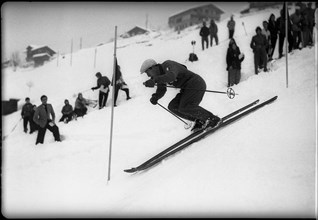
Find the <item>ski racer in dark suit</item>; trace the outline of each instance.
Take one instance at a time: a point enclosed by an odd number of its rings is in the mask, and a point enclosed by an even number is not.
[[[145,72],[152,79],[150,79],[143,83],[147,87],[153,87],[157,84],[156,92],[151,96],[150,102],[156,106],[157,101],[165,95],[167,88],[167,84],[173,85],[175,88],[179,88],[181,89],[174,99],[172,99],[168,106],[168,109],[175,114],[183,118],[191,121],[195,121],[195,125],[192,129],[193,132],[206,127],[215,127],[220,122],[220,118],[209,111],[203,108],[199,105],[203,98],[206,88],[206,83],[202,77],[188,70],[186,66],[171,60],[167,60],[161,64],[157,64],[153,59],[148,59],[143,62],[140,71],[141,73]]]

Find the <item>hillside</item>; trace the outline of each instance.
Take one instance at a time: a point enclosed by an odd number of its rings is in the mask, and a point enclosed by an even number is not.
[[[86,116],[68,124],[58,123],[59,131],[67,138],[62,143],[55,143],[51,132],[46,132],[45,143],[41,146],[35,145],[36,134],[24,134],[19,111],[3,117],[3,136],[8,136],[2,143],[2,214],[8,218],[31,217],[303,217],[317,217],[316,188],[317,130],[316,124],[317,76],[315,72],[315,48],[305,48],[289,54],[288,85],[286,89],[286,78],[285,59],[276,60],[274,71],[254,75],[252,51],[249,46],[251,38],[255,33],[255,28],[273,12],[278,17],[279,11],[264,10],[257,13],[234,18],[238,24],[234,37],[245,57],[242,67],[242,78],[240,83],[232,88],[239,94],[232,100],[223,94],[206,93],[201,105],[221,117],[256,99],[264,100],[276,95],[278,99],[273,103],[206,138],[164,161],[149,171],[135,174],[126,174],[123,170],[137,165],[189,134],[180,121],[159,107],[148,102],[154,90],[141,85],[148,78],[138,72],[144,59],[153,58],[159,63],[169,59],[182,63],[205,79],[209,89],[225,91],[227,84],[225,57],[228,46],[226,21],[218,22],[220,45],[202,51],[198,28],[192,27],[178,34],[173,32],[154,33],[118,41],[117,59],[132,96],[131,100],[126,101],[124,92],[120,91],[114,114],[114,125],[112,149],[111,180],[107,183],[111,116],[111,97],[103,110],[90,109]],[[71,67],[69,53],[57,64],[56,60],[36,69],[19,69],[15,72],[7,68],[2,75],[2,99],[20,98],[19,108],[27,95],[33,104],[40,105],[40,95],[46,94],[59,119],[64,99],[68,98],[73,106],[77,93],[82,91],[85,98],[97,99],[98,91],[85,91],[96,84],[95,73],[99,71],[111,79],[114,45],[110,43],[94,48],[85,48],[73,54]],[[159,102],[165,107],[177,93],[178,89],[170,89]],[[197,41],[195,50],[200,60],[192,63],[186,60],[192,49],[191,40]],[[96,68],[93,60],[97,48]],[[30,82],[34,85],[30,89],[26,84]],[[247,35],[244,30],[241,22],[245,24]],[[278,55],[277,47],[273,57]],[[18,123],[16,130],[10,130]]]

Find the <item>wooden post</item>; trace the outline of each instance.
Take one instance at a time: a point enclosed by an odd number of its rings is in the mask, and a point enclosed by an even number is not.
[[[286,88],[288,88],[288,21],[289,23],[288,18],[288,7],[287,2],[284,2],[285,6],[285,46],[286,62]]]

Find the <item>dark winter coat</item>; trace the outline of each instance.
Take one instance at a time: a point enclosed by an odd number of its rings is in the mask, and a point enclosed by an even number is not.
[[[21,113],[22,118],[27,117],[28,117],[32,116],[33,112],[33,105],[31,103],[27,103],[23,105]]]
[[[181,64],[174,61],[168,60],[159,65],[160,70],[160,74],[157,76],[153,76],[152,78],[158,85],[156,93],[157,97],[159,98],[163,97],[167,89],[163,85],[167,83],[177,88],[185,88],[188,86],[188,82],[193,79],[196,78],[201,78],[196,74],[188,70],[187,67]]]
[[[230,30],[234,30],[235,28],[235,21],[233,20],[229,20],[227,24],[228,29]]]
[[[118,65],[117,64],[115,75],[115,82],[116,86],[119,86],[120,88],[124,85],[128,85],[124,82],[122,75],[122,74]],[[112,78],[111,84],[113,87],[113,80]]]
[[[285,17],[281,18],[283,17],[278,17],[280,18],[277,18],[276,22],[278,29],[279,32],[283,34],[285,34]],[[288,31],[292,30],[291,29],[291,22],[289,16],[288,18]]]
[[[292,31],[296,32],[301,31],[301,18],[300,14],[295,13],[293,14],[292,14],[290,18],[292,23]]]
[[[103,76],[97,79],[97,86],[95,87],[93,87],[93,89],[97,89],[100,88],[103,84],[104,88],[107,88],[110,84],[111,83],[107,76]]]
[[[216,35],[218,31],[218,28],[215,22],[211,22],[210,25],[209,30],[211,35]]]
[[[62,111],[61,111],[63,115],[67,115],[72,113],[73,111],[73,107],[71,106],[73,105],[67,104],[63,106]]]
[[[55,121],[55,113],[51,104],[46,104],[47,108],[47,112],[44,104],[42,104],[36,108],[33,118],[33,121],[42,128],[44,128],[46,125],[49,120]]]
[[[210,33],[209,28],[205,26],[203,26],[200,31],[200,36],[203,37],[207,37]]]
[[[269,20],[268,23],[268,29],[270,32],[271,38],[277,39],[278,29],[278,27],[276,21],[272,22],[274,21]]]
[[[258,35],[258,34],[254,36],[253,37],[251,41],[250,46],[253,50],[254,54],[256,52],[262,51],[260,50],[265,50],[268,46],[268,42],[265,35],[262,34]]]
[[[226,59],[227,67],[227,71],[231,66],[234,69],[241,69],[241,63],[244,59],[244,55],[241,59],[239,59],[239,55],[241,54],[239,47],[236,47],[235,51],[232,47],[232,45],[229,45],[229,47],[227,51]]]

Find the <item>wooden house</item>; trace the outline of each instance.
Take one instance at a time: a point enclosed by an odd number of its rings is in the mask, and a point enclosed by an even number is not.
[[[49,47],[47,46],[39,46],[29,45],[26,49],[26,61],[28,62],[33,61],[35,66],[43,65],[44,62],[50,60],[53,55],[57,53]]]
[[[121,35],[121,37],[126,38],[138,35],[145,34],[145,33],[149,33],[149,31],[145,29],[138,26],[135,26],[135,27],[125,33]]]
[[[181,30],[194,25],[201,23],[205,20],[209,20],[214,19],[215,21],[219,21],[221,16],[224,12],[213,4],[209,4],[205,5],[189,9],[173,15],[169,17],[168,24],[170,28],[174,28],[174,30]]]
[[[18,110],[18,104],[17,104],[19,100],[20,99],[10,99],[9,101],[3,100],[2,101],[2,115],[6,115],[14,112]]]

